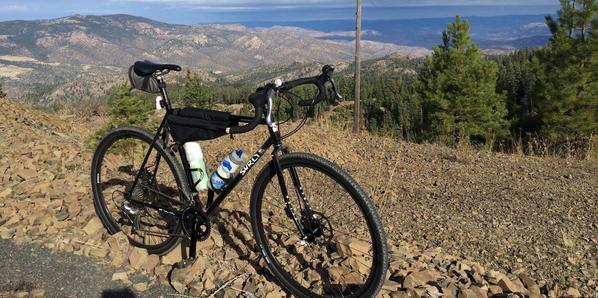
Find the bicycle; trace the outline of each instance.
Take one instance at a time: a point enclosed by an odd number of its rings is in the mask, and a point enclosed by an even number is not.
[[[250,201],[251,226],[258,247],[270,271],[283,287],[297,297],[373,297],[378,293],[385,279],[389,261],[386,240],[381,221],[374,205],[362,188],[344,171],[331,162],[317,156],[305,153],[292,153],[283,144],[283,140],[299,130],[313,111],[314,106],[327,97],[326,83],[331,83],[335,99],[340,99],[333,77],[334,66],[324,65],[321,75],[283,83],[279,80],[266,84],[248,98],[256,111],[253,117],[193,108],[174,109],[168,96],[164,76],[171,71],[181,71],[181,66],[169,64],[157,64],[147,61],[137,61],[128,71],[133,88],[161,95],[160,105],[167,110],[155,134],[137,127],[121,127],[110,132],[100,141],[93,158],[91,170],[91,181],[96,213],[110,234],[124,231],[132,245],[147,249],[149,253],[163,255],[169,252],[183,239],[189,239],[189,257],[177,264],[182,267],[189,265],[196,258],[196,243],[207,239],[210,233],[210,222],[223,201],[272,146],[271,160],[259,173],[253,185]],[[198,169],[189,169],[183,146],[184,142],[208,140],[223,136],[247,133],[260,125],[267,125],[270,136],[218,194],[209,189],[205,206],[195,188],[191,172]],[[293,132],[282,136],[273,112],[273,99],[275,95],[291,94],[290,90],[303,85],[315,85],[318,89],[318,95],[312,100],[300,100],[297,105],[309,108],[303,120]]]

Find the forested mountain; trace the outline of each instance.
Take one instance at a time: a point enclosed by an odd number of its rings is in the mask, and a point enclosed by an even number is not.
[[[471,37],[471,23],[458,17],[445,30],[439,46],[435,47],[432,55],[424,59],[411,59],[397,55],[366,61],[363,68],[361,97],[363,101],[363,117],[366,128],[372,132],[414,142],[436,142],[449,145],[470,144],[485,148],[534,153],[587,156],[595,153],[593,136],[598,132],[598,87],[596,79],[598,40],[594,33],[598,23],[592,21],[598,14],[598,6],[591,3],[573,5],[573,1],[564,1],[557,18],[547,17],[546,25],[550,28],[552,36],[548,45],[544,48],[522,50],[508,55],[496,56],[485,54]],[[350,101],[353,93],[352,64],[341,64],[337,76],[340,91]],[[290,73],[293,77],[318,74],[317,65],[293,65],[293,71],[281,72],[266,72],[267,77],[289,78],[285,74]],[[351,123],[352,105],[344,105],[334,111],[335,122],[345,126]],[[226,101],[221,92],[207,96],[214,101]],[[263,71],[245,74],[253,80],[257,80]],[[297,116],[294,109],[283,107],[288,116]],[[310,90],[299,90],[298,95],[309,98]],[[209,90],[211,85],[194,85]],[[326,109],[320,107],[315,114]],[[249,85],[245,92],[252,91]]]
[[[531,24],[529,30],[550,29],[551,37],[547,46],[539,49],[526,49],[506,55],[491,55],[476,43],[470,21],[458,17],[448,26],[431,55],[425,58],[416,58],[396,52],[387,56],[364,60],[362,67],[363,122],[369,131],[414,142],[439,142],[451,145],[465,142],[488,148],[525,151],[552,151],[565,143],[586,144],[597,131],[598,117],[595,55],[598,48],[594,30],[598,10],[594,4],[574,5],[572,1],[564,1],[556,17],[548,16],[545,24]],[[84,24],[99,36],[106,33],[116,40],[139,35],[157,35],[161,41],[175,39],[174,33],[205,31],[206,40],[196,43],[200,52],[234,40],[245,40],[250,49],[237,50],[245,55],[274,45],[258,43],[258,35],[272,32],[307,35],[302,41],[307,42],[307,49],[298,45],[303,55],[312,57],[302,61],[272,61],[253,68],[221,72],[216,68],[204,69],[185,66],[186,72],[169,76],[171,95],[182,104],[213,107],[218,104],[246,104],[242,108],[247,113],[246,99],[258,85],[275,78],[286,80],[318,74],[322,65],[334,61],[339,89],[348,102],[353,98],[353,64],[328,56],[332,51],[310,48],[323,40],[303,29],[280,27],[268,29],[250,29],[233,25],[191,26],[169,25],[127,16],[77,17],[46,21],[49,34],[55,36]],[[0,61],[9,65],[2,74],[14,77],[3,85],[12,99],[24,99],[48,106],[62,105],[66,102],[91,106],[106,103],[111,85],[126,82],[126,69],[108,66],[83,65],[83,70],[77,70],[77,65],[58,62],[44,62],[52,57],[51,52],[38,51],[40,47],[30,45],[22,55],[33,55],[38,58],[9,55],[0,56]],[[332,115],[346,127],[352,117],[351,104],[344,104]],[[285,103],[281,108],[288,117],[298,116],[297,111]],[[305,88],[296,91],[300,97],[310,97],[313,90]],[[24,25],[19,36],[32,36],[30,27]],[[164,55],[191,55],[170,48]],[[250,31],[254,38],[237,37]],[[294,57],[292,53],[283,50],[281,56]],[[179,43],[192,42],[178,35]],[[117,31],[125,25],[137,29]],[[241,47],[237,41],[225,47]],[[327,108],[323,105],[316,110],[316,115]],[[228,32],[218,38],[214,32]],[[74,51],[82,48],[62,47]],[[346,51],[334,55],[351,55]],[[25,88],[26,93],[14,93]],[[365,48],[373,49],[371,42]]]

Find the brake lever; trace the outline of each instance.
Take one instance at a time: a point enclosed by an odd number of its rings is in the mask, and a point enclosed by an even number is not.
[[[335,104],[344,97],[343,96],[339,94],[337,90],[336,84],[333,78],[333,74],[336,68],[332,65],[326,65],[322,68],[322,72],[331,83],[334,95],[333,94]]]
[[[334,102],[337,103],[338,101],[343,99],[342,95],[339,93],[338,93],[335,81],[334,80],[331,76],[330,78],[330,81],[332,86],[334,99]]]

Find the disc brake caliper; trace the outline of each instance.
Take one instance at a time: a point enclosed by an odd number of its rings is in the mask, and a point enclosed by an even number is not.
[[[309,242],[314,242],[316,238],[323,235],[323,226],[316,214],[310,210],[304,209],[306,210],[302,210],[301,225],[303,227],[303,231],[306,236],[306,240]]]

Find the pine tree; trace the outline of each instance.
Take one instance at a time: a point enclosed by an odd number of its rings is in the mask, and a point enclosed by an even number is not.
[[[207,108],[211,107],[209,96],[209,90],[207,87],[197,75],[193,74],[188,70],[186,74],[182,97],[183,105],[187,107]]]
[[[549,46],[539,52],[534,64],[537,81],[534,92],[538,113],[537,117],[543,131],[551,140],[558,140],[568,137],[592,134],[598,132],[598,37],[595,33],[598,29],[598,22],[596,18],[598,14],[598,6],[595,0],[577,0],[573,1],[561,0],[561,8],[556,21],[548,15],[547,23],[552,32],[552,36]]]
[[[506,101],[508,112],[507,118],[511,123],[511,130],[513,135],[520,135],[520,133],[533,132],[537,132],[540,126],[534,118],[535,110],[532,93],[536,80],[531,61],[535,56],[535,52],[528,49],[524,49],[514,53],[496,58],[499,66],[497,88],[498,92],[505,93],[507,97]]]
[[[461,133],[469,139],[483,142],[506,136],[506,117],[505,96],[496,92],[497,66],[494,62],[483,59],[479,49],[471,40],[469,33],[469,22],[463,21],[460,17],[456,17],[455,22],[448,25],[448,30],[443,33],[443,44],[434,48],[433,56],[428,58],[425,67],[420,74],[418,80],[415,84],[415,92],[422,102],[424,131],[428,140],[437,141],[448,144],[454,144]]]
[[[109,131],[118,127],[127,126],[131,126],[146,127],[151,124],[149,120],[149,114],[153,107],[145,101],[142,96],[138,93],[133,94],[128,84],[124,83],[112,87],[109,92],[108,105],[109,103],[109,119],[108,123],[97,131],[95,133],[88,141],[89,148],[94,148],[97,144]],[[124,144],[122,148],[126,148]]]
[[[144,126],[148,121],[148,116],[151,109],[141,96],[137,94],[132,94],[130,88],[127,84],[113,86],[110,92],[110,96],[109,101],[110,109],[109,113],[110,119],[109,125],[111,129],[113,128],[130,125],[137,126]]]

